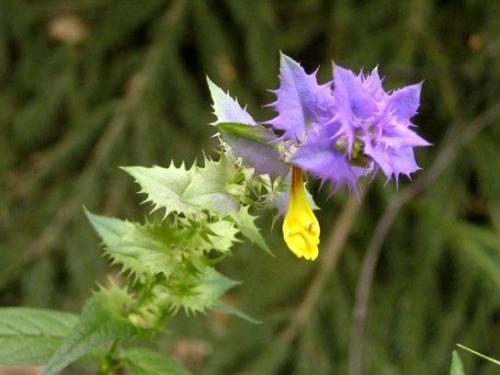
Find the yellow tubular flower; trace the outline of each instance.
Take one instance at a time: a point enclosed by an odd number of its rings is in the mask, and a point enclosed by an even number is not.
[[[303,177],[303,171],[299,168],[293,166],[289,206],[283,225],[283,233],[284,239],[291,251],[299,258],[303,257],[308,260],[315,260],[318,255],[318,250],[320,231],[319,223],[312,210],[306,198]]]

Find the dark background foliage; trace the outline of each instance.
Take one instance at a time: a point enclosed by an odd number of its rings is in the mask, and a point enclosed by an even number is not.
[[[265,89],[276,88],[280,50],[302,62],[309,72],[321,65],[320,79],[330,80],[331,61],[355,69],[378,66],[388,89],[424,80],[422,106],[416,120],[421,134],[435,145],[417,152],[421,170],[414,185],[402,180],[398,191],[381,177],[364,185],[365,194],[360,206],[343,191],[329,199],[323,190],[317,195],[323,234],[321,256],[314,264],[296,260],[284,246],[278,225],[272,230],[270,216],[259,221],[277,257],[273,258],[245,243],[223,265],[225,273],[244,282],[226,299],[264,321],[258,326],[219,314],[176,318],[169,328],[170,334],[155,341],[162,352],[178,359],[198,374],[345,374],[363,345],[364,374],[445,374],[456,342],[499,357],[500,217],[499,99],[500,51],[500,7],[495,0],[432,1],[428,0],[397,1],[311,0],[296,1],[236,0],[90,0],[56,1],[0,0],[0,304],[35,306],[77,311],[96,285],[118,277],[101,255],[100,243],[82,213],[83,204],[98,213],[141,219],[145,209],[133,183],[117,166],[167,164],[171,161],[191,163],[214,147],[211,109],[205,74],[239,98],[260,119],[270,118],[269,110],[261,107],[273,98]],[[365,278],[361,292],[370,290],[367,309],[352,327],[357,284],[371,268],[362,266],[366,252],[377,255],[373,236],[382,243],[373,279]],[[463,352],[465,367],[469,374],[494,374],[495,366]],[[388,231],[384,238],[376,228],[381,218]],[[69,373],[93,371],[76,365]]]

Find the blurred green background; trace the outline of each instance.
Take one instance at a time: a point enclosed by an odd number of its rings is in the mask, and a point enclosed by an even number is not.
[[[295,259],[280,238],[280,224],[271,229],[272,217],[266,216],[258,222],[277,256],[273,258],[248,244],[241,244],[222,266],[224,273],[243,282],[226,299],[264,322],[260,326],[219,314],[192,317],[178,316],[168,328],[169,334],[154,340],[163,354],[171,355],[198,374],[357,374],[350,364],[363,347],[363,374],[447,374],[456,342],[493,356],[500,357],[500,129],[499,125],[500,51],[500,6],[496,0],[403,1],[307,0],[300,1],[186,0],[96,0],[52,1],[0,0],[0,306],[21,305],[62,309],[77,312],[96,285],[118,277],[102,256],[98,239],[83,214],[82,205],[97,213],[142,220],[145,210],[134,182],[117,167],[123,165],[167,165],[170,160],[192,162],[215,147],[209,94],[204,80],[207,75],[238,98],[260,119],[268,119],[272,114],[261,106],[273,100],[267,89],[276,88],[280,50],[301,62],[309,72],[321,65],[320,79],[324,82],[331,78],[331,60],[355,70],[378,66],[388,89],[424,80],[421,112],[415,119],[420,133],[435,146],[418,150],[417,159],[423,170],[417,174],[415,185],[401,180],[398,193],[392,183],[385,186],[383,176],[364,184],[365,197],[359,206],[342,190],[329,199],[325,191],[316,194],[322,231],[322,249],[318,261],[311,263]],[[370,289],[363,335],[350,340],[356,294],[364,257],[384,211],[388,232],[383,240],[373,280],[363,284]],[[496,366],[461,351],[467,374],[499,374]],[[93,373],[92,366],[76,365],[65,373]]]

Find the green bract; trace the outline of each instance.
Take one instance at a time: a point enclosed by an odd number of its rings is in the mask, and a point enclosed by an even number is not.
[[[97,215],[85,210],[87,216],[102,241],[105,254],[113,264],[119,267],[125,282],[124,286],[112,285],[107,288],[101,286],[86,303],[80,316],[52,311],[20,308],[0,310],[0,343],[4,344],[0,351],[0,363],[35,365],[45,365],[42,374],[53,375],[82,357],[97,354],[99,358],[99,374],[110,374],[125,368],[132,374],[188,374],[189,372],[174,362],[148,349],[142,348],[122,349],[121,342],[163,331],[170,318],[180,310],[193,314],[212,310],[235,315],[254,323],[259,322],[233,307],[222,302],[221,297],[239,282],[230,279],[215,269],[217,263],[231,253],[234,244],[240,241],[240,236],[246,237],[266,252],[271,252],[255,223],[257,216],[250,213],[252,209],[268,207],[278,193],[273,190],[269,176],[254,175],[254,170],[241,165],[237,156],[222,152],[217,161],[205,158],[202,165],[158,167],[123,167],[125,171],[135,178],[153,209],[142,223]]]
[[[162,327],[166,319],[181,308],[192,313],[215,309],[235,313],[236,309],[224,308],[219,299],[226,291],[237,284],[215,270],[214,265],[230,252],[240,233],[269,253],[269,249],[255,224],[255,217],[249,213],[250,205],[256,203],[251,194],[261,184],[252,177],[252,171],[240,166],[223,153],[217,161],[205,158],[203,166],[193,165],[190,169],[184,166],[176,167],[173,163],[167,168],[157,167],[123,167],[125,171],[134,177],[153,208],[152,212],[163,210],[163,216],[154,215],[144,223],[136,223],[97,215],[87,212],[88,218],[103,241],[104,251],[114,264],[119,265],[122,273],[128,275],[131,280],[130,287],[133,300],[129,307],[129,319],[137,326],[145,328]]]

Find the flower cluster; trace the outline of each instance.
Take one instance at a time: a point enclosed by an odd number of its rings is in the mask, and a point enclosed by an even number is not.
[[[289,207],[283,229],[285,240],[290,248],[297,256],[315,260],[318,253],[319,227],[312,211],[306,203],[303,186],[299,189],[297,184],[303,185],[303,180],[295,178],[305,171],[323,182],[329,182],[334,189],[345,186],[353,192],[357,191],[359,177],[382,171],[388,180],[392,178],[397,182],[400,175],[409,176],[419,169],[414,157],[414,147],[429,146],[428,142],[415,133],[411,118],[418,112],[421,83],[412,85],[390,92],[384,90],[377,68],[366,74],[355,74],[349,70],[334,64],[333,81],[322,84],[317,83],[316,72],[308,75],[300,64],[287,56],[281,54],[280,75],[280,87],[273,91],[277,99],[269,105],[276,110],[277,116],[263,124],[273,130],[268,140],[271,144],[281,144],[279,157],[269,159],[259,152],[253,152],[242,144],[233,146],[246,163],[257,168],[264,165],[267,170],[278,170],[283,161],[293,169]],[[255,127],[259,126],[250,114],[229,96],[214,90],[219,90],[210,82],[215,112],[218,118],[215,124],[227,122],[246,124]]]
[[[300,65],[287,56],[282,56],[280,74],[281,86],[276,92],[277,99],[272,105],[279,114],[268,123],[276,129],[283,131],[282,139],[297,144],[297,149],[291,158],[290,162],[324,181],[330,181],[336,187],[344,185],[355,191],[360,176],[375,172],[380,169],[389,178],[393,177],[397,181],[400,174],[409,175],[419,169],[414,158],[413,147],[430,145],[415,133],[410,118],[416,114],[419,104],[421,84],[416,84],[388,93],[382,88],[382,81],[376,68],[368,75],[356,74],[335,64],[333,83],[318,85],[315,73],[308,75]]]

